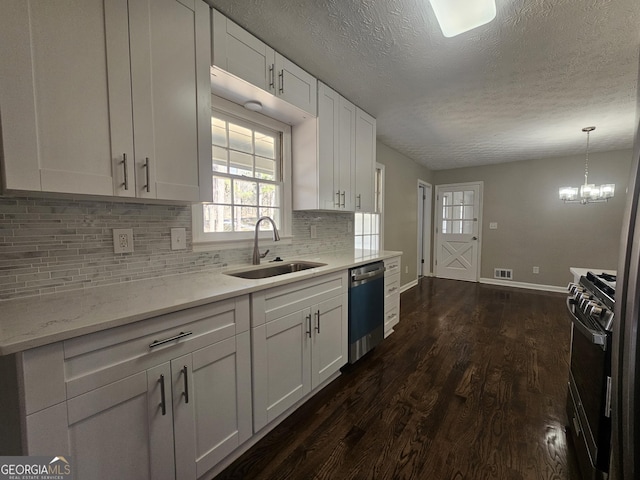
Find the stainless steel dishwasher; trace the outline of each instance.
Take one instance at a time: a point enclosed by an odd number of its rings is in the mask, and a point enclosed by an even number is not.
[[[384,336],[384,274],[385,270],[384,263],[381,261],[350,269],[349,302],[349,363],[353,363],[363,356],[383,340]]]

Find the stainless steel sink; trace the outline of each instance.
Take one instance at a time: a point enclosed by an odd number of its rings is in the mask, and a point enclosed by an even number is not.
[[[296,272],[327,265],[325,263],[309,262],[297,261],[299,262],[285,262],[272,265],[265,267],[232,272],[224,272],[227,275],[248,279],[261,279]]]

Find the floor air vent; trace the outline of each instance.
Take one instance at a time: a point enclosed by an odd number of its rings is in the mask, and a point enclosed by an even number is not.
[[[511,280],[513,277],[513,273],[512,269],[495,268],[494,271],[494,278],[499,279]]]

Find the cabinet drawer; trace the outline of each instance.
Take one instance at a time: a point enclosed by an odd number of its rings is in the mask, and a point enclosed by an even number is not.
[[[395,294],[399,294],[400,286],[400,275],[398,274],[389,276],[385,276],[385,299]]]
[[[385,274],[391,276],[396,274],[400,274],[401,257],[394,257],[389,259],[384,260],[384,263],[386,271]]]
[[[65,341],[64,346],[64,367],[67,399],[73,397],[176,357],[228,338],[248,329],[250,312],[248,295],[236,298],[188,309]]]
[[[385,337],[388,331],[392,329],[393,327],[399,323],[399,313],[400,315],[399,307],[399,303],[396,301],[390,305],[386,306],[385,310],[384,323]]]
[[[251,321],[253,327],[257,326],[295,312],[313,303],[318,303],[342,294],[346,294],[348,285],[347,271],[336,274],[330,274],[259,292],[252,295],[252,316]]]

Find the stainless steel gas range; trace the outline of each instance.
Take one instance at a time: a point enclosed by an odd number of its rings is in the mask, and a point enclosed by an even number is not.
[[[590,271],[576,283],[569,284],[567,303],[572,322],[571,353],[569,383],[569,393],[567,397],[567,411],[570,424],[569,428],[576,449],[578,461],[584,480],[608,479],[611,438],[611,344],[614,316],[615,276]]]

